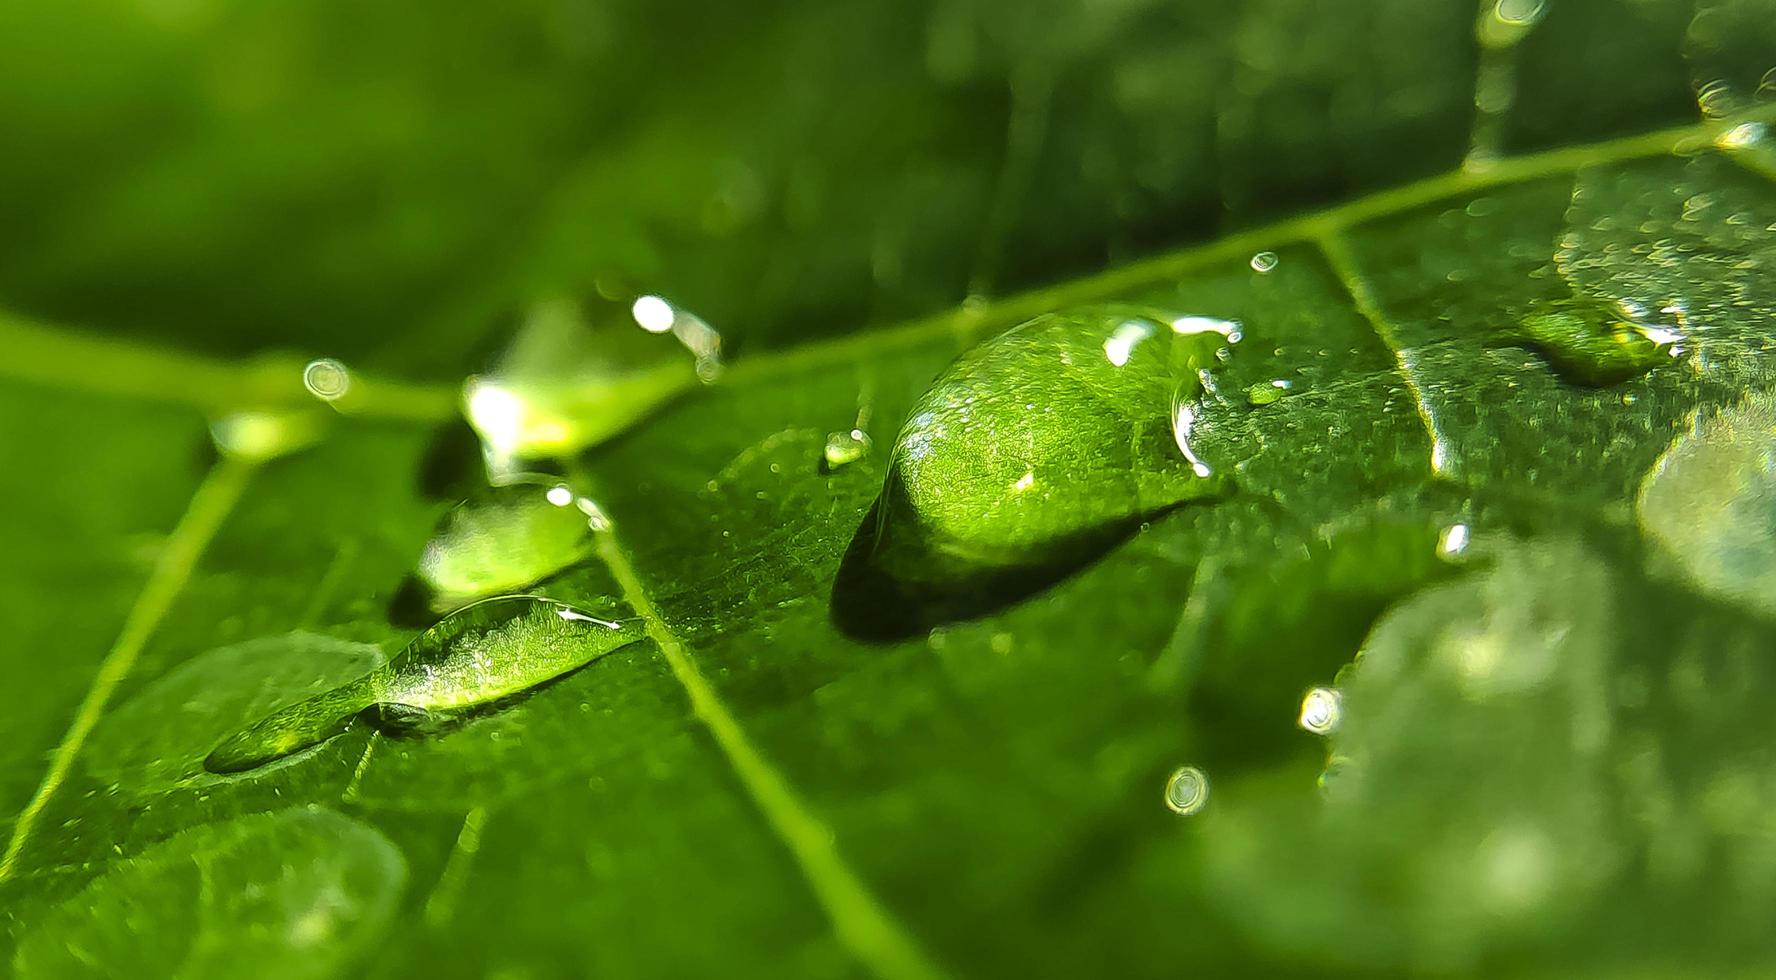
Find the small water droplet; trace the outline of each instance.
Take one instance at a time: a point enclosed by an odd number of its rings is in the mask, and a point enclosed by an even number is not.
[[[351,374],[343,363],[333,358],[319,358],[308,363],[303,370],[303,382],[306,389],[315,397],[324,401],[333,402],[346,395],[351,385]]]
[[[1342,695],[1336,688],[1324,687],[1314,687],[1304,695],[1298,718],[1299,726],[1309,732],[1319,735],[1331,734],[1342,721]]]
[[[1208,778],[1202,770],[1194,766],[1181,766],[1170,775],[1165,786],[1164,799],[1167,807],[1177,814],[1187,816],[1200,812],[1207,803],[1209,791]]]
[[[828,471],[836,470],[862,459],[869,453],[872,447],[872,439],[861,429],[854,428],[848,430],[831,432],[826,438],[823,450],[823,462]]]
[[[345,730],[357,718],[405,732],[422,732],[459,713],[499,701],[578,668],[643,636],[639,620],[613,621],[595,617],[561,603],[535,596],[502,596],[481,601],[459,609],[413,639],[396,658],[359,679],[280,709],[223,742],[206,758],[205,767],[218,774],[245,771],[313,746]]]
[[[1279,263],[1278,254],[1272,251],[1260,251],[1252,256],[1249,264],[1254,271],[1260,273],[1267,273],[1275,269]]]
[[[506,485],[487,488],[459,504],[445,516],[422,552],[416,573],[431,594],[434,608],[444,610],[474,598],[527,586],[580,560],[592,546],[592,532],[609,526],[595,502],[576,494],[568,484],[544,478],[524,477]]]
[[[1283,379],[1275,379],[1270,381],[1255,383],[1246,390],[1247,401],[1250,405],[1257,407],[1275,403],[1291,392],[1294,383]]]

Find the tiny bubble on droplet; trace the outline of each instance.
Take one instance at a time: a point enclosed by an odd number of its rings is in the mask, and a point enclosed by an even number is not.
[[[1209,789],[1207,776],[1202,770],[1194,766],[1184,766],[1175,770],[1168,779],[1165,787],[1164,798],[1167,807],[1177,814],[1188,816],[1201,811],[1207,801]]]
[[[1267,273],[1276,268],[1279,262],[1279,256],[1273,251],[1262,251],[1253,255],[1250,260],[1250,267],[1257,273]]]
[[[308,363],[303,370],[303,382],[305,387],[314,397],[330,402],[337,400],[346,394],[350,387],[350,373],[342,362],[331,358],[319,358]]]
[[[1337,728],[1342,718],[1342,694],[1336,688],[1316,687],[1309,690],[1303,698],[1298,719],[1299,726],[1308,732],[1319,735],[1329,734]]]

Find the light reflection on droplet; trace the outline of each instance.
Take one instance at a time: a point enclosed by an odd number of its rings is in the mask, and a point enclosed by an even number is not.
[[[351,380],[350,373],[342,362],[331,358],[319,358],[308,363],[303,370],[303,382],[306,389],[314,396],[325,401],[332,402],[344,396],[350,388]]]
[[[1194,452],[1189,443],[1191,430],[1195,422],[1196,410],[1192,404],[1180,402],[1175,408],[1173,426],[1175,443],[1198,477],[1206,478],[1212,475],[1212,469]]]
[[[1316,687],[1311,689],[1304,695],[1298,719],[1299,726],[1309,732],[1319,735],[1326,735],[1336,730],[1342,719],[1342,695],[1336,688]]]
[[[664,333],[672,330],[677,316],[672,306],[661,297],[653,295],[644,295],[634,300],[631,309],[631,313],[636,323],[643,329],[652,333]]]
[[[1250,260],[1250,267],[1257,273],[1267,273],[1276,268],[1279,263],[1279,256],[1273,251],[1262,251],[1253,255]]]
[[[1104,350],[1107,360],[1116,367],[1123,367],[1128,363],[1134,347],[1139,343],[1152,335],[1152,328],[1148,321],[1135,319],[1131,319],[1120,324],[1104,342]]]
[[[551,504],[558,507],[565,507],[574,502],[574,494],[571,488],[564,484],[557,484],[546,491],[545,498]]]
[[[1460,557],[1467,549],[1470,542],[1470,529],[1468,525],[1458,523],[1444,529],[1439,538],[1438,549],[1439,555],[1448,558]]]
[[[1728,150],[1743,149],[1754,145],[1764,138],[1767,131],[1764,124],[1757,122],[1746,122],[1726,130],[1716,137],[1715,144],[1719,148]]]
[[[1242,337],[1240,321],[1192,315],[1175,318],[1170,325],[1174,332],[1183,335],[1193,335],[1205,333],[1219,333],[1231,343],[1237,343]]]
[[[1202,770],[1194,766],[1184,766],[1175,770],[1169,777],[1165,787],[1164,797],[1167,807],[1177,814],[1187,816],[1200,812],[1206,804],[1209,791],[1208,778]]]

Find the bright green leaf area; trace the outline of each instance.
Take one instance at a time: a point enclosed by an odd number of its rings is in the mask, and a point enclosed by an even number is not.
[[[1776,626],[1776,145],[1764,71],[1776,66],[1770,2],[1505,4],[1524,25],[1469,5],[1385,0],[1342,18],[1306,0],[1005,11],[996,3],[800,5],[767,17],[702,6],[520,4],[453,16],[407,4],[297,10],[82,2],[0,14],[0,126],[26,137],[0,170],[0,440],[0,623],[0,972],[18,976],[308,977],[1763,976],[1776,970],[1766,911],[1776,896]],[[235,775],[202,764],[231,734],[390,661],[438,615],[412,597],[429,544],[483,465],[454,404],[527,307],[567,294],[618,302],[656,291],[723,330],[728,367],[564,466],[609,527],[532,558],[534,592],[646,635],[439,727],[358,726]],[[1192,359],[1190,447],[1217,473],[1216,493],[1175,495],[1036,581],[938,609],[851,576],[903,422],[955,356],[1032,317],[1109,303],[1240,324],[1226,355]],[[332,411],[303,392],[302,363],[337,355],[359,386]],[[1168,805],[1167,779],[1190,766],[1208,781],[1200,807]],[[1079,374],[1019,366],[1020,399]],[[244,413],[275,438],[231,443],[217,421]],[[828,439],[858,428],[869,447],[835,464]],[[1174,404],[1115,406],[1164,429]],[[498,533],[459,514],[443,527],[462,538]],[[494,548],[453,581],[491,582]]]

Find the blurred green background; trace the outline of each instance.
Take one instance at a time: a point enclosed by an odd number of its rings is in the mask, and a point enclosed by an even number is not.
[[[452,376],[474,361],[499,316],[543,294],[663,292],[725,331],[734,350],[791,344],[1084,272],[1293,210],[1454,168],[1470,150],[1480,55],[1476,6],[1459,0],[1263,0],[1240,4],[1109,0],[730,4],[556,0],[457,5],[328,2],[270,5],[207,0],[71,0],[4,5],[0,25],[0,301],[40,318],[229,355],[286,346],[397,374]],[[1500,125],[1498,148],[1515,153],[1691,120],[1698,76],[1728,78],[1749,94],[1767,61],[1771,17],[1763,0],[1714,3],[1733,29],[1697,39],[1688,0],[1559,0],[1512,51],[1519,93]]]

